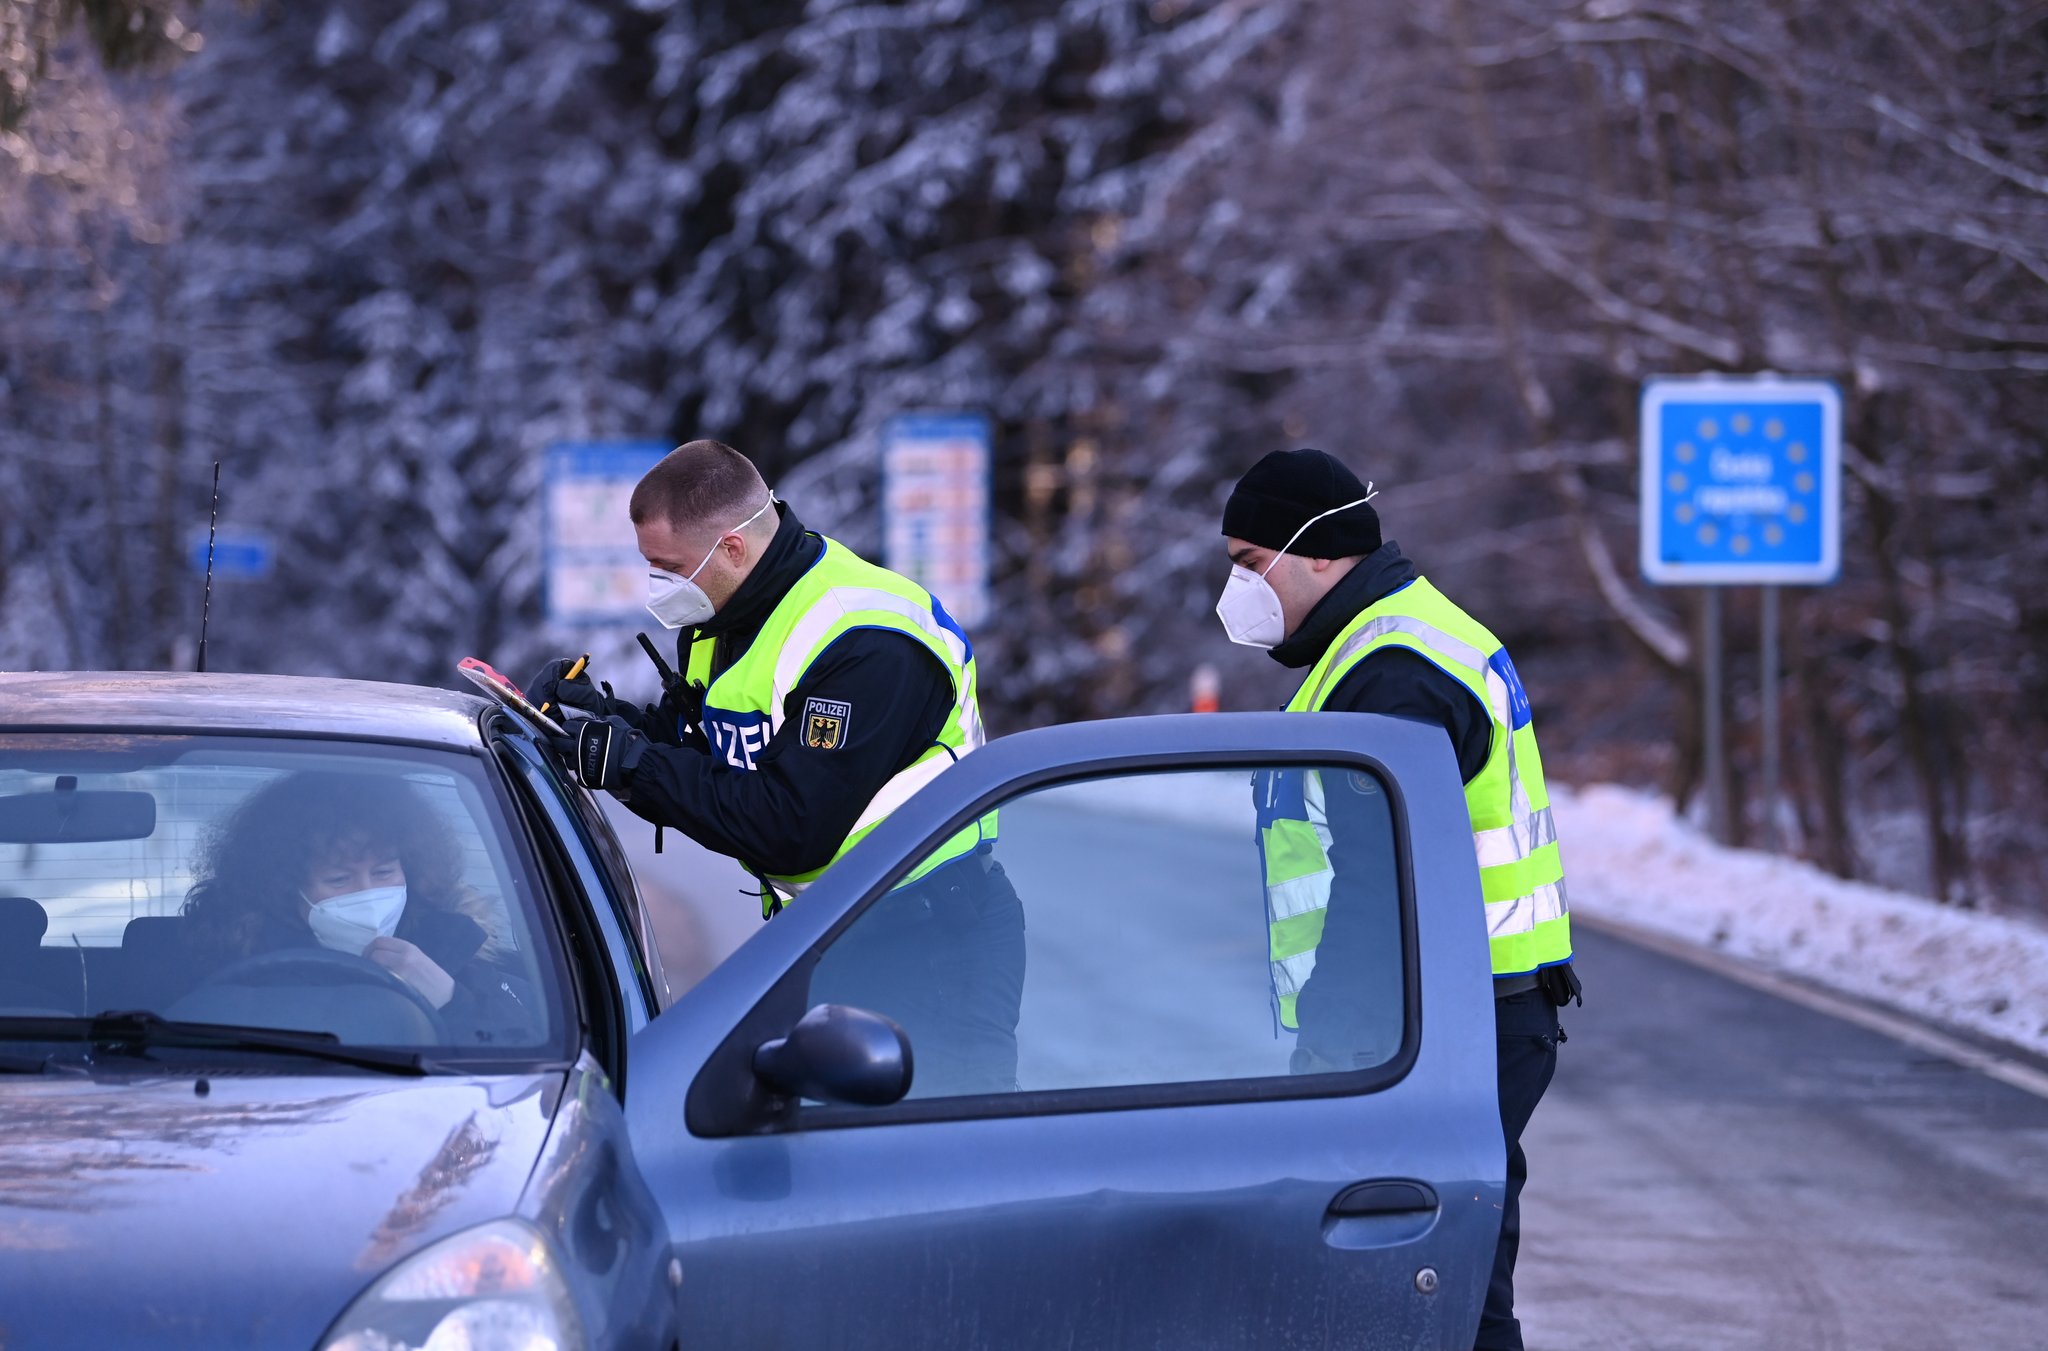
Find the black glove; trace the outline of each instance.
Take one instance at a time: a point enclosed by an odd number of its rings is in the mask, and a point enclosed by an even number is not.
[[[574,723],[563,735],[553,734],[545,728],[536,728],[537,736],[564,771],[573,778],[577,765],[577,740]]]
[[[613,716],[587,720],[579,723],[576,736],[576,777],[586,788],[610,791],[623,797],[633,769],[649,744],[648,739],[622,717]]]
[[[529,701],[560,721],[565,721],[558,710],[563,707],[573,708],[598,717],[606,716],[609,711],[607,699],[591,679],[588,665],[572,680],[566,676],[578,659],[565,658],[550,662],[540,669],[524,689]]]

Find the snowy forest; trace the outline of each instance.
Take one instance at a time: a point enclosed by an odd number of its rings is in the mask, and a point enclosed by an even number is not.
[[[1226,709],[1277,706],[1292,675],[1225,640],[1210,610],[1226,573],[1217,520],[1231,481],[1269,449],[1320,445],[1375,482],[1386,532],[1509,645],[1529,686],[1552,775],[1702,792],[1700,591],[1647,586],[1636,573],[1637,399],[1646,375],[1770,370],[1835,380],[1845,397],[1844,569],[1837,584],[1784,593],[1785,800],[1761,801],[1757,593],[1725,594],[1734,831],[1756,839],[1769,816],[1792,848],[1836,871],[1968,905],[2040,910],[2048,829],[2048,10],[2030,0],[1545,0],[687,0],[0,0],[0,669],[189,667],[202,598],[186,549],[222,463],[221,521],[279,541],[271,575],[214,586],[209,666],[449,684],[469,652],[518,673],[589,638],[542,622],[538,557],[540,453],[555,441],[718,437],[744,449],[811,526],[875,549],[878,425],[907,408],[983,410],[996,428],[996,613],[976,639],[991,730],[1186,706],[1193,667],[1218,667]]]

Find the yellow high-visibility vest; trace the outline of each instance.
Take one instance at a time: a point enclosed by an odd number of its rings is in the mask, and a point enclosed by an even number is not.
[[[1569,915],[1557,836],[1525,691],[1501,642],[1421,577],[1363,610],[1338,635],[1287,704],[1287,711],[1318,712],[1347,673],[1373,653],[1395,645],[1415,651],[1464,685],[1487,711],[1493,728],[1488,758],[1464,790],[1481,874],[1493,975],[1497,977],[1526,973],[1571,959]],[[1277,776],[1261,790],[1272,801],[1260,803],[1260,835],[1268,905],[1270,962],[1283,1025],[1296,1028],[1295,1000],[1313,968],[1330,892],[1329,833],[1319,774]]]
[[[766,919],[863,838],[888,815],[960,757],[984,744],[973,652],[966,635],[931,594],[904,577],[870,563],[831,539],[825,539],[823,553],[777,604],[750,645],[730,667],[711,678],[714,638],[698,638],[689,649],[688,680],[707,685],[701,724],[714,752],[733,770],[754,772],[754,757],[783,726],[786,701],[812,663],[835,639],[856,628],[881,628],[900,632],[921,643],[940,661],[951,679],[955,699],[935,745],[881,786],[827,865],[797,875],[756,872],[766,883],[762,912]],[[996,815],[993,811],[928,854],[900,886],[995,839]],[[851,710],[822,707],[798,711],[807,720],[799,733],[825,743],[842,732]]]

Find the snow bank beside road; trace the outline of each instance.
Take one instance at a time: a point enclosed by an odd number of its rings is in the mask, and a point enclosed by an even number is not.
[[[1552,788],[1573,909],[1593,919],[1607,918],[1671,936],[1950,1026],[1969,1029],[2037,1053],[2048,1054],[2048,929],[2017,920],[1941,906],[1929,900],[1839,879],[1803,862],[1716,845],[1684,822],[1660,798],[1610,784],[1578,789]]]

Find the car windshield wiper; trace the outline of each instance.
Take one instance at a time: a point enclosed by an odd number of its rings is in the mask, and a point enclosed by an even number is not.
[[[153,1046],[234,1049],[301,1057],[403,1075],[426,1075],[434,1064],[420,1053],[379,1047],[343,1045],[336,1033],[255,1027],[167,1019],[148,1010],[103,1013],[92,1017],[0,1017],[0,1039],[20,1041],[81,1041],[96,1049],[136,1055]]]

